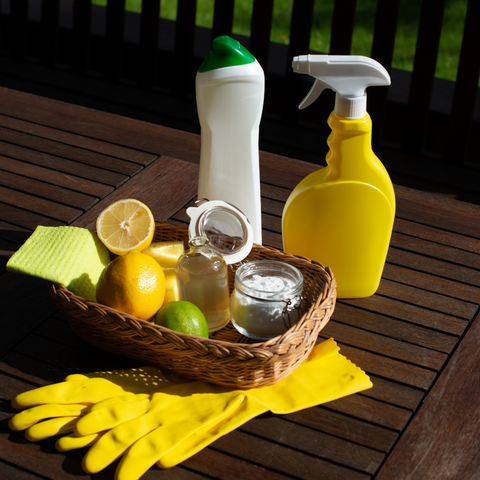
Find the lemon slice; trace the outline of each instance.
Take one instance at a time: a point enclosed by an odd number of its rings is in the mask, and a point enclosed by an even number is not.
[[[157,261],[162,268],[165,275],[166,289],[163,306],[173,301],[180,300],[180,294],[175,272],[175,267],[179,258],[184,252],[184,245],[183,241],[165,241],[161,242],[152,242],[150,246],[142,252],[149,255]]]
[[[104,245],[113,253],[117,255],[124,255],[133,250],[141,252],[147,248],[151,243],[153,238],[155,227],[154,219],[150,210],[146,205],[139,201],[134,199],[122,199],[113,203],[100,213],[97,219],[96,228],[98,236]]]

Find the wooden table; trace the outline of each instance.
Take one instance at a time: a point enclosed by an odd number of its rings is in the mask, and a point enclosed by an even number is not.
[[[163,472],[154,466],[143,478],[200,479],[204,478],[297,479],[404,479],[471,479],[480,477],[480,401],[480,317],[480,207],[396,186],[398,208],[392,240],[380,288],[374,296],[364,299],[339,301],[331,321],[321,333],[322,338],[334,337],[344,354],[371,375],[373,389],[287,416],[263,415],[224,437],[179,466]],[[148,204],[157,220],[187,225],[186,206],[196,197],[200,137],[191,134],[0,88],[0,398],[2,403],[0,423],[0,479],[69,479],[84,475],[79,464],[84,452],[58,453],[50,440],[35,445],[7,428],[7,420],[13,413],[9,402],[17,393],[63,379],[65,374],[135,366],[133,361],[97,350],[73,335],[64,316],[48,298],[45,281],[4,271],[7,260],[38,225],[72,225],[93,228],[97,212],[117,198],[134,197]],[[262,152],[261,167],[264,243],[281,249],[281,216],[284,203],[295,185],[318,166]],[[92,477],[113,478],[113,469]]]

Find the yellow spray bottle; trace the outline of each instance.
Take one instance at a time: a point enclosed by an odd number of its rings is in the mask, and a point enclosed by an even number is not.
[[[298,108],[304,108],[314,102],[324,89],[333,89],[336,93],[335,106],[327,121],[332,131],[327,141],[330,149],[326,157],[327,166],[309,175],[298,184],[289,197],[284,208],[282,222],[283,245],[286,252],[307,257],[330,267],[337,281],[337,294],[339,298],[358,298],[370,296],[376,292],[381,278],[391,237],[395,213],[395,196],[393,186],[386,169],[373,152],[371,145],[372,124],[370,116],[366,111],[366,88],[375,85],[390,85],[390,78],[387,71],[377,62],[367,57],[357,56],[306,55],[293,58],[293,71],[310,75],[316,78],[314,85]]]

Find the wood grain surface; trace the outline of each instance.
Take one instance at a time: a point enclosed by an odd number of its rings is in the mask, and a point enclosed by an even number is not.
[[[378,293],[366,299],[340,299],[330,322],[320,334],[319,341],[333,336],[344,355],[367,372],[375,386],[369,390],[290,415],[263,414],[222,438],[177,467],[164,471],[154,467],[145,474],[144,479],[306,479],[477,478],[480,459],[478,389],[480,279],[480,207],[396,185],[397,213],[387,261]],[[80,464],[84,450],[62,454],[56,451],[53,440],[30,444],[21,432],[10,432],[7,423],[13,412],[9,401],[20,392],[61,380],[67,374],[138,366],[137,362],[96,349],[73,334],[64,313],[56,309],[48,296],[45,281],[6,272],[6,262],[38,225],[74,225],[93,229],[99,212],[118,198],[134,197],[150,206],[156,220],[188,225],[186,209],[197,196],[199,141],[198,136],[6,89],[0,89],[0,308],[0,479],[34,479],[113,478],[113,467],[93,476],[83,474]],[[296,184],[318,166],[261,151],[263,243],[282,249],[281,218],[285,201]]]

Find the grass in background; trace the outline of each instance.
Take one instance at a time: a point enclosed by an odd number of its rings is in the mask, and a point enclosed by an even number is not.
[[[455,81],[467,4],[467,0],[446,0],[446,6],[436,72],[436,77]],[[411,71],[413,66],[415,42],[420,14],[421,1],[401,0],[397,33],[392,67]],[[370,56],[376,5],[377,0],[358,0],[351,54]],[[326,54],[329,50],[331,24],[334,0],[316,0],[315,4],[310,49]],[[288,44],[289,38],[290,23],[293,0],[274,0],[274,7],[271,40],[283,44]],[[250,36],[250,25],[253,6],[253,0],[235,0],[233,33],[241,35]],[[196,24],[203,27],[212,28],[213,22],[214,0],[197,0]],[[177,0],[161,0],[161,18],[176,20]],[[127,10],[140,12],[142,0],[126,0]],[[106,5],[108,0],[91,0],[94,5]]]

